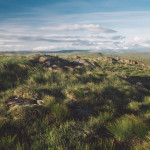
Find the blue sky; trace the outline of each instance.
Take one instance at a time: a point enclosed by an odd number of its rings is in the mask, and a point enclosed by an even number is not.
[[[78,50],[117,50],[121,49],[126,50],[150,50],[150,0],[80,0],[76,1],[70,0],[0,0],[0,51],[17,50],[71,50],[69,49]]]

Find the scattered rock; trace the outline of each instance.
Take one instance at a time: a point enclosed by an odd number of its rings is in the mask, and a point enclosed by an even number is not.
[[[76,60],[72,62],[66,59],[60,58],[58,56],[44,55],[42,56],[38,56],[38,58],[35,58],[37,59],[32,62],[36,63],[40,63],[41,65],[49,67],[50,72],[51,71],[54,71],[59,72],[58,68],[59,69],[60,68],[66,71],[71,71],[75,69],[80,68],[83,66],[88,66],[97,67],[102,70],[104,69],[94,60],[90,61],[88,60],[90,59],[81,59],[81,57],[79,56],[75,56]],[[141,65],[143,69],[144,68],[150,69],[150,67],[144,64],[145,63],[138,62],[134,60],[129,59],[125,59],[117,57],[100,57],[96,59],[100,61],[105,61],[111,64],[112,66],[115,63],[125,63],[123,64],[127,66],[130,65]]]
[[[148,85],[147,83],[137,82],[136,81],[135,86],[136,88],[141,90],[146,89],[150,89],[150,84]]]
[[[66,59],[60,58],[58,56],[45,55],[41,56],[40,56],[37,61],[33,61],[39,63],[45,66],[52,67],[54,69],[59,68],[57,67],[65,68],[65,66],[74,68],[74,67],[83,65],[83,63],[77,61],[73,62],[70,61]]]
[[[51,64],[49,60],[47,63],[47,66],[50,66]]]
[[[73,68],[69,66],[64,66],[63,69],[67,71],[73,71]]]
[[[144,88],[144,85],[140,82],[136,82],[136,85],[134,85],[138,88]]]
[[[41,63],[45,62],[47,58],[45,57],[40,57],[39,60],[40,64]]]
[[[6,105],[8,110],[11,110],[13,107],[18,106],[30,106],[33,105],[31,106],[39,105],[40,103],[40,106],[42,102],[38,100],[29,99],[15,96],[13,96],[9,97],[6,101]]]
[[[76,56],[76,59],[81,59],[81,57],[80,56]]]
[[[96,68],[97,67],[101,68],[101,67],[98,63],[94,61],[93,64]]]
[[[84,59],[78,59],[73,62],[76,64],[89,65],[93,66],[90,62]]]
[[[59,66],[55,65],[50,66],[54,69],[59,68],[57,67]]]
[[[132,65],[139,64],[138,62],[130,59],[124,60],[126,59],[120,59],[120,62],[124,63],[130,65],[128,64]]]
[[[102,61],[106,61],[110,63],[116,63],[117,61],[118,60],[112,57],[104,57],[103,56]]]
[[[42,100],[36,100],[24,98],[15,96],[13,96],[9,97],[6,101],[6,105],[8,110],[7,109],[7,113],[11,115],[13,119],[23,119],[28,120],[35,119],[41,117],[43,117],[43,113],[44,115],[47,110],[45,106],[44,108],[44,101]]]
[[[37,104],[40,105],[44,105],[44,101],[42,100],[37,100]]]

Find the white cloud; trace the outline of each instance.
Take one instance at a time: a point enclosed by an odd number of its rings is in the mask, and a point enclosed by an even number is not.
[[[3,51],[9,51],[20,50],[24,49],[24,46],[22,45],[0,45],[0,50]]]
[[[41,30],[49,30],[56,31],[71,30],[82,30],[80,31],[84,30],[91,31],[95,31],[105,33],[113,33],[117,32],[117,31],[103,27],[99,26],[101,25],[95,24],[97,25],[93,24],[86,24],[82,25],[78,24],[74,24],[72,25],[64,25],[56,26],[42,27],[38,28]]]
[[[143,34],[148,35],[150,31],[142,27],[137,24],[137,27],[133,28],[134,27],[128,28],[129,25],[133,26],[133,22],[134,23],[139,20],[136,16],[136,21],[132,20],[134,19],[128,15],[131,13],[124,13],[126,12],[120,14],[120,12],[112,13],[101,13],[85,14],[85,19],[84,18],[84,14],[80,17],[78,14],[74,17],[79,19],[75,25],[72,21],[70,17],[70,24],[68,24],[68,20],[64,25],[61,19],[57,26],[56,24],[46,23],[50,26],[45,26],[45,23],[41,24],[39,22],[39,26],[24,26],[26,25],[19,26],[15,26],[15,24],[9,26],[4,24],[0,26],[0,50],[63,50],[68,50],[73,49],[78,50],[100,50],[109,49],[113,50],[120,49],[126,49],[126,50],[150,48],[150,36],[143,36]],[[136,31],[146,32],[139,36]],[[108,20],[112,25],[105,24],[101,24],[100,22],[106,23]],[[113,18],[111,19],[117,19],[118,21],[111,20],[110,22],[111,15]],[[139,12],[132,15],[141,14]],[[94,20],[100,21],[95,23]],[[144,14],[150,13],[150,12],[145,12]],[[88,22],[83,22],[87,19]],[[114,27],[111,30],[111,25]],[[126,18],[130,18],[127,21]],[[131,22],[128,24],[125,22]],[[118,27],[120,28],[116,27],[116,22]],[[121,25],[120,23],[124,23]],[[147,32],[144,31],[147,30]]]
[[[41,50],[39,51],[44,50],[55,50],[57,48],[54,46],[39,46],[41,47],[36,47],[32,49],[35,50],[36,51],[37,50]]]
[[[149,36],[141,37],[136,36],[135,38],[134,36],[134,44],[139,45],[137,46],[148,48],[149,47],[150,49],[150,37]]]

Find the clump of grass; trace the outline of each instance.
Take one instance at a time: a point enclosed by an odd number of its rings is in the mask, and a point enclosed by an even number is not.
[[[146,105],[150,105],[150,96],[146,96],[145,98],[144,96],[144,104]]]
[[[14,95],[18,96],[19,97],[25,98],[34,99],[38,98],[38,93],[36,91],[36,86],[32,85],[33,86],[24,85],[20,85],[22,86],[18,86],[14,91]]]
[[[16,63],[12,63],[10,62],[6,64],[5,63],[0,72],[0,90],[2,91],[6,90],[10,88],[12,88],[18,85],[18,83],[23,83],[28,76],[28,72],[29,72],[28,68],[26,68],[22,67]]]
[[[7,150],[5,149],[10,150],[12,149],[12,150],[16,148],[15,144],[15,140],[16,136],[10,137],[12,136],[7,136],[9,137],[2,137],[0,140],[0,149],[3,150]]]
[[[72,149],[76,149],[76,147],[83,147],[78,143],[80,142],[84,143],[84,133],[82,127],[80,123],[76,123],[73,121],[69,122],[67,121],[66,123],[62,124],[58,127],[55,126],[55,127],[47,132],[45,136],[46,136],[46,144],[52,149],[66,149],[64,150]]]
[[[128,106],[129,109],[135,111],[137,111],[141,108],[138,107],[142,104],[139,102],[133,101],[129,103]]]
[[[32,106],[16,106],[18,105],[14,106],[9,112],[9,116],[10,114],[11,116],[14,120],[22,119],[28,122],[38,119],[39,119],[43,116],[44,117],[46,109],[42,109],[42,107],[40,108]]]
[[[107,131],[104,129],[104,125],[113,118],[113,114],[112,113],[104,112],[102,113],[101,113],[96,117],[90,117],[90,118],[86,124],[85,125],[84,130],[87,135],[87,136],[91,137],[96,138],[100,136],[104,136],[102,135]]]
[[[121,118],[116,120],[113,124],[111,122],[108,126],[107,124],[107,128],[118,141],[127,141],[131,140],[134,136],[137,136],[141,138],[144,138],[147,133],[148,129],[146,125],[143,122],[133,115],[126,115],[122,117]]]
[[[98,149],[111,150],[115,150],[116,146],[115,148],[115,142],[113,138],[106,139],[102,138],[101,138],[97,140],[99,141],[93,144],[94,146],[94,148]]]
[[[76,144],[76,148],[74,149],[81,150],[90,150],[90,148],[89,144],[79,142]]]
[[[64,119],[69,119],[70,114],[69,109],[65,106],[61,104],[54,104],[51,109],[51,113],[54,117],[56,120],[61,121],[66,120]]]
[[[150,149],[150,132],[148,132],[148,134],[145,139],[146,140],[144,140],[140,143],[136,143],[135,150],[146,150]]]
[[[39,84],[45,84],[47,81],[45,77],[44,78],[44,74],[40,73],[36,74],[32,76],[33,81],[34,81]]]

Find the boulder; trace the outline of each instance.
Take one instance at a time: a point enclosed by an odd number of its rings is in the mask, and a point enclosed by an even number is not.
[[[8,98],[5,103],[6,103],[7,109],[10,110],[14,107],[17,106],[35,106],[39,105],[44,104],[44,101],[40,100],[29,99],[15,96],[12,96]]]
[[[140,82],[136,82],[135,86],[138,88],[144,88],[144,85]]]
[[[44,101],[42,100],[36,100],[24,98],[19,97],[15,96],[13,96],[9,97],[6,101],[6,104],[8,111],[7,111],[9,115],[11,115],[13,119],[23,119],[28,120],[35,119],[41,117],[42,117],[43,111],[45,111],[46,110],[44,106]]]
[[[42,100],[37,100],[37,104],[40,105],[44,105],[44,101]]]
[[[28,99],[15,96],[11,96],[13,97],[9,97],[6,101],[6,102],[7,107],[9,110],[13,108],[14,106],[18,105],[22,106],[20,105],[32,105],[37,104],[37,101],[36,100],[32,100]]]

